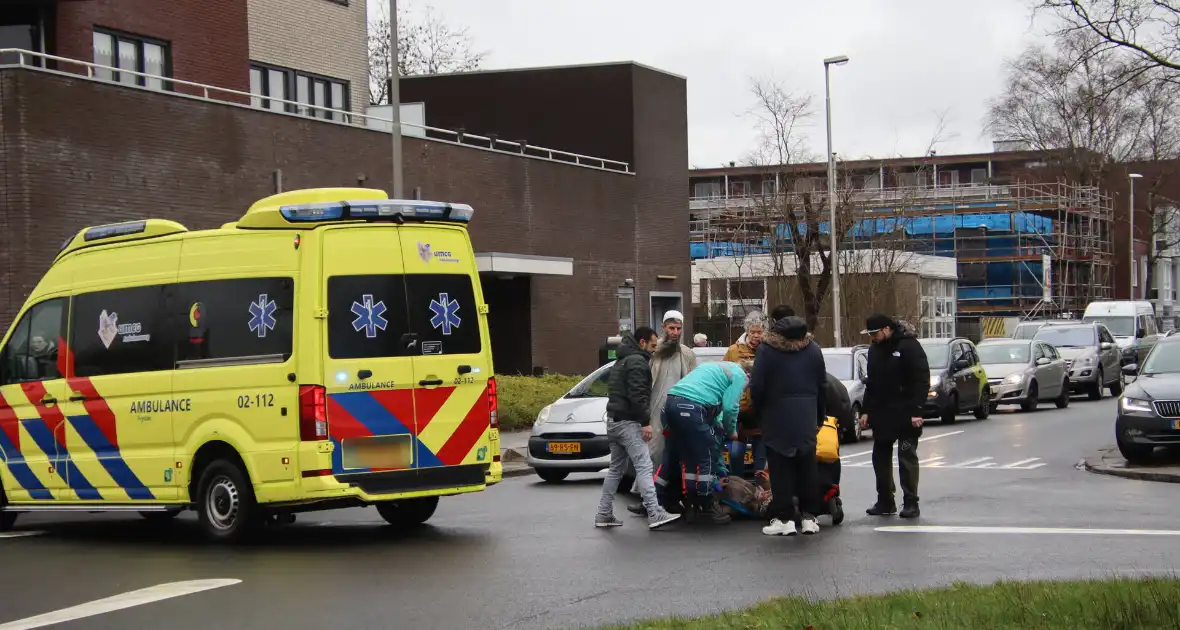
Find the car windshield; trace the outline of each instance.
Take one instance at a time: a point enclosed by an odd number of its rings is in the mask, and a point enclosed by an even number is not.
[[[718,362],[722,361],[725,355],[724,353],[710,352],[696,352],[697,363],[700,364],[705,363]]]
[[[1100,323],[1105,324],[1110,331],[1112,335],[1120,337],[1131,337],[1135,335],[1135,318],[1126,316],[1092,316],[1088,317],[1084,317],[1082,321]]]
[[[1093,347],[1097,341],[1096,329],[1088,326],[1053,326],[1043,328],[1036,334],[1035,339],[1044,341],[1056,347]]]
[[[1180,343],[1173,341],[1165,343],[1158,343],[1149,354],[1142,369],[1140,374],[1157,374],[1180,373]]]
[[[933,369],[945,368],[949,362],[949,352],[950,344],[943,342],[932,342],[930,343],[923,343],[922,346],[926,354],[929,367]]]
[[[834,377],[840,380],[853,380],[853,359],[851,354],[845,353],[825,353],[823,357],[825,362],[827,372]]]
[[[1018,325],[1013,336],[1016,339],[1033,339],[1037,332],[1043,325],[1039,323],[1034,324],[1022,324]]]
[[[601,367],[573,388],[566,396],[566,398],[608,397],[609,391],[609,384],[610,368],[614,362]]]
[[[994,343],[990,344],[984,343],[976,347],[981,361],[984,364],[1027,363],[1029,359],[1029,343]]]

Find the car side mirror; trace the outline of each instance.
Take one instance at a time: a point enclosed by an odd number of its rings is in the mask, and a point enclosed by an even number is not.
[[[1137,330],[1135,337],[1140,339],[1145,338],[1146,334],[1146,330],[1142,329]]]
[[[1125,376],[1138,376],[1139,367],[1137,363],[1134,363],[1123,366],[1122,371]]]
[[[1043,357],[1036,359],[1036,364],[1040,366],[1046,365],[1050,363],[1050,359]]]
[[[971,363],[969,359],[960,359],[954,362],[955,368],[959,370],[963,370],[971,367]]]
[[[1100,349],[1105,350],[1109,350],[1113,348],[1114,344],[1113,344],[1109,342],[1101,342],[1100,345]]]

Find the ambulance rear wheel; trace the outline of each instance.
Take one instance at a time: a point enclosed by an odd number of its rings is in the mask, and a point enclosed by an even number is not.
[[[248,477],[236,463],[220,459],[210,462],[201,475],[197,500],[198,521],[207,538],[215,542],[236,542],[246,537],[259,522],[258,511],[252,487]]]
[[[376,504],[377,511],[387,523],[399,528],[411,527],[423,524],[432,517],[436,510],[439,502],[439,497],[436,496],[381,503]]]

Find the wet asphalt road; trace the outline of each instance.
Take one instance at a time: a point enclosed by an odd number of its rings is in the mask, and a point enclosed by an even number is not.
[[[654,616],[701,614],[751,604],[772,596],[791,593],[828,597],[964,581],[987,582],[997,579],[1074,578],[1172,572],[1180,561],[1180,539],[1168,536],[1032,534],[900,533],[877,531],[875,527],[916,523],[867,517],[862,510],[873,501],[872,476],[865,443],[843,447],[846,522],[812,537],[771,538],[760,535],[760,522],[738,522],[721,529],[678,528],[654,534],[616,505],[627,526],[603,532],[591,526],[601,475],[576,476],[561,485],[542,484],[534,477],[511,479],[479,495],[445,499],[430,526],[410,536],[388,533],[374,510],[362,509],[301,515],[298,524],[274,532],[266,541],[244,548],[218,548],[201,544],[190,517],[156,528],[133,517],[95,516],[22,517],[18,527],[44,533],[0,541],[0,630],[9,622],[156,584],[208,578],[237,578],[239,584],[64,623],[58,627],[71,629],[204,628],[560,628],[588,626]],[[1001,412],[982,422],[963,415],[953,427],[930,423],[918,453],[925,463],[921,476],[922,525],[1180,530],[1180,486],[1098,476],[1074,468],[1081,457],[1113,440],[1114,399],[1095,403],[1077,399],[1066,411],[1047,405],[1033,414]]]

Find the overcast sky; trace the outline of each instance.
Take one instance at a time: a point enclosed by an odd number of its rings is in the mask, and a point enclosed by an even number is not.
[[[987,100],[1000,91],[1006,59],[1044,36],[1045,21],[1032,22],[1028,0],[733,0],[726,3],[702,0],[400,0],[416,11],[429,4],[451,24],[467,27],[478,48],[488,52],[484,69],[545,66],[632,60],[688,78],[689,155],[691,167],[707,167],[744,159],[758,140],[749,110],[754,104],[749,89],[752,77],[774,77],[789,89],[814,93],[817,113],[807,133],[811,150],[822,156],[825,147],[823,108],[823,58],[843,54],[850,56],[850,64],[832,69],[833,142],[836,153],[849,158],[913,155],[924,152],[933,138],[939,113],[945,113],[945,135],[936,150],[941,154],[992,150],[982,124]],[[389,0],[370,0],[371,12]]]

